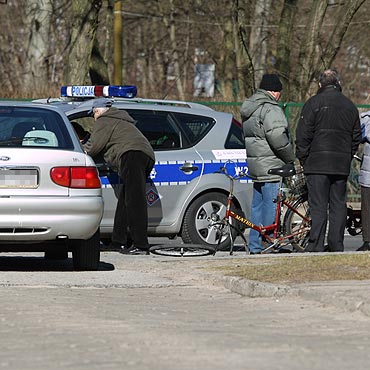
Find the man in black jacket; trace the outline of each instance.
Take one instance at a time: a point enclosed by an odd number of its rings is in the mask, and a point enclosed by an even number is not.
[[[306,251],[311,252],[324,252],[324,243],[329,209],[329,227],[327,240],[329,251],[344,251],[343,243],[347,209],[346,204],[346,183],[350,171],[351,161],[361,141],[361,131],[358,111],[355,105],[346,97],[342,94],[339,73],[335,70],[329,69],[320,74],[319,81],[319,89],[316,95],[310,98],[303,107],[296,131],[296,155],[303,167],[307,179],[308,197],[312,221],[311,231]]]

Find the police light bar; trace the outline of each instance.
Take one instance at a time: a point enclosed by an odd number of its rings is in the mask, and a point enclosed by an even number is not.
[[[126,85],[120,86],[116,85],[102,86],[85,86],[76,85],[72,86],[61,86],[61,97],[77,97],[79,98],[108,97],[135,98],[137,94],[137,90],[136,86],[130,85]]]

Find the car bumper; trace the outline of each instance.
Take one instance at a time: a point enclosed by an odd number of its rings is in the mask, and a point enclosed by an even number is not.
[[[0,243],[13,242],[31,242],[48,241],[65,238],[72,239],[87,239],[91,237],[99,227],[103,212],[103,197],[71,197],[67,198],[61,197],[44,197],[30,199],[17,197],[18,198],[0,198]]]

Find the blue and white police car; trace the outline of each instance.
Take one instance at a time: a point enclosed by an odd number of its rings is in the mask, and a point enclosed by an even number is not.
[[[166,236],[172,238],[180,235],[184,243],[220,245],[221,249],[227,245],[227,240],[219,240],[220,236],[217,227],[212,226],[224,216],[229,186],[229,178],[217,172],[227,161],[232,160],[228,168],[231,175],[237,171],[247,172],[246,153],[240,125],[231,114],[216,111],[204,105],[188,102],[136,98],[136,86],[64,86],[61,90],[61,98],[46,100],[50,104],[56,105],[63,109],[70,121],[77,122],[87,130],[92,130],[93,118],[88,115],[93,98],[103,96],[112,98],[115,108],[126,110],[136,121],[137,126],[149,140],[155,152],[156,159],[155,166],[147,182],[147,200],[149,220],[148,229],[149,236]],[[94,158],[100,171],[104,203],[104,212],[100,227],[101,238],[109,238],[112,232],[117,195],[121,180],[117,174],[109,171],[98,158]],[[235,196],[234,203],[241,214],[249,215],[252,192],[251,179],[245,178],[235,183],[234,192]]]

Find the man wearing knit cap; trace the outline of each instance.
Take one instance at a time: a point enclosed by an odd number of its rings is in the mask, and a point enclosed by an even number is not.
[[[282,167],[284,164],[293,163],[295,159],[288,128],[288,124],[283,111],[278,103],[281,95],[282,85],[279,77],[275,74],[264,74],[259,87],[251,97],[245,100],[241,108],[242,126],[246,149],[248,164],[248,173],[253,181],[253,196],[251,212],[251,220],[254,224],[261,225],[269,225],[273,223],[275,215],[276,205],[274,201],[277,195],[279,182],[279,176],[268,174],[268,170],[272,168]],[[263,249],[260,234],[251,228],[249,239],[249,249],[251,254],[260,254]]]

